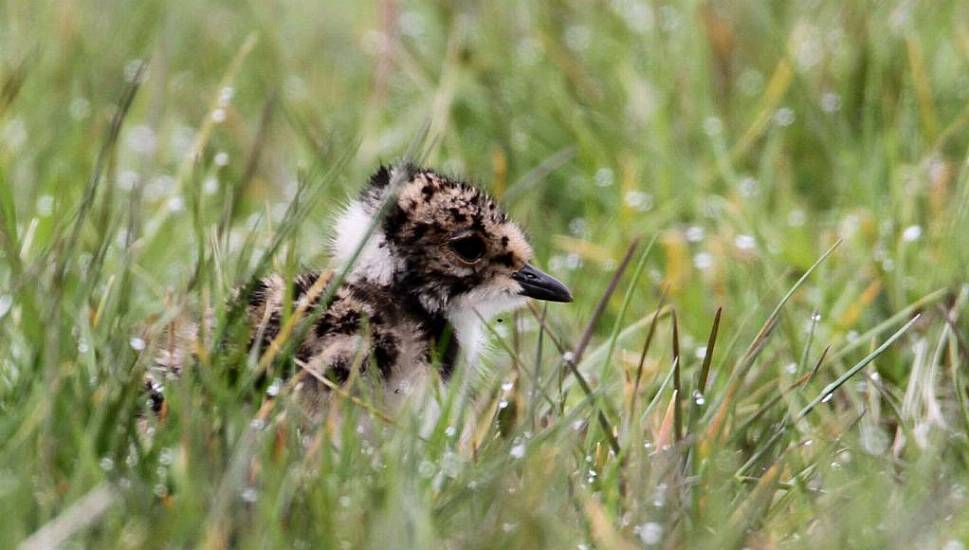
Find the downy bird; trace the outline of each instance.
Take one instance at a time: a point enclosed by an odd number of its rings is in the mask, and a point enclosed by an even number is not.
[[[290,282],[277,274],[264,279],[245,297],[252,345],[264,351],[280,336],[284,307],[310,309],[331,290],[332,300],[295,345],[295,358],[307,369],[338,384],[346,381],[355,367],[376,376],[389,395],[407,394],[409,389],[430,378],[435,370],[445,382],[460,361],[473,365],[484,341],[484,322],[496,315],[524,305],[528,298],[567,303],[573,299],[566,286],[530,263],[533,253],[522,230],[502,211],[495,201],[475,186],[428,169],[403,165],[379,168],[357,198],[349,202],[336,221],[331,241],[332,271],[303,273]],[[177,373],[191,356],[184,346],[162,351],[156,362],[162,373]],[[146,384],[156,409],[162,402],[158,374]],[[327,391],[311,378],[307,382],[323,395]],[[332,273],[346,273],[341,282]]]

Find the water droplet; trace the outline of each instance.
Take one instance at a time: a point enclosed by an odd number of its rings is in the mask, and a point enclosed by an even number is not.
[[[694,225],[689,227],[686,231],[686,237],[689,242],[699,242],[703,240],[705,233],[704,229],[702,227]]]
[[[258,493],[256,489],[252,487],[247,487],[241,492],[240,496],[243,501],[247,503],[255,503],[258,498]]]
[[[502,524],[502,530],[507,533],[512,531],[516,528],[516,524],[508,522]]]
[[[650,210],[653,206],[654,201],[652,195],[640,191],[630,190],[625,193],[624,198],[624,203],[629,207],[637,210],[643,212]]]
[[[608,168],[600,168],[595,175],[595,184],[600,187],[608,187],[612,185],[614,180],[614,174],[612,170]]]
[[[830,402],[833,398],[833,392],[831,392],[824,395],[821,400],[821,403],[826,403]]]
[[[756,245],[756,241],[753,236],[744,234],[740,234],[735,237],[734,242],[735,246],[741,250],[750,250],[754,249]]]
[[[227,116],[225,109],[221,108],[217,108],[211,112],[211,117],[213,122],[217,124],[221,124],[226,120]]]
[[[265,428],[265,421],[259,418],[254,418],[249,425],[251,429],[256,430],[261,430]]]
[[[99,466],[103,471],[108,472],[114,469],[114,463],[112,459],[108,457],[103,457],[99,462]]]
[[[276,397],[279,393],[282,387],[283,383],[282,378],[275,378],[269,387],[267,388],[266,393],[269,397]]]
[[[214,163],[218,166],[223,167],[229,164],[229,156],[227,152],[222,151],[218,153],[214,156]]]
[[[132,127],[126,135],[125,144],[134,152],[141,155],[149,155],[155,151],[157,143],[155,133],[148,125],[137,125]]]
[[[704,252],[700,252],[695,255],[693,259],[693,263],[696,268],[704,271],[713,267],[714,261],[713,257],[710,253]]]
[[[795,120],[795,113],[792,108],[782,107],[775,112],[774,121],[777,125],[783,127],[790,126]]]
[[[575,358],[574,354],[570,351],[567,351],[563,353],[562,357],[563,361],[567,362],[568,363],[573,363]]]
[[[740,179],[739,186],[740,194],[748,199],[756,196],[758,192],[758,183],[755,178],[748,176]]]
[[[910,225],[903,230],[902,237],[903,241],[908,242],[913,242],[921,238],[923,231],[921,225]]]
[[[453,426],[448,426],[445,430],[444,432],[447,437],[452,438],[457,434],[457,429]]]
[[[839,110],[841,105],[841,98],[837,93],[829,92],[825,92],[821,98],[821,104],[822,110],[828,113],[833,113]]]
[[[498,406],[499,409],[504,409],[508,407],[509,403],[507,400],[503,399],[499,401]]]
[[[656,545],[662,540],[663,530],[662,526],[658,523],[654,522],[648,522],[634,528],[634,532],[638,535],[644,544],[649,545]]]
[[[702,393],[698,390],[694,390],[692,397],[693,401],[697,406],[701,406],[705,405],[705,398]]]
[[[506,392],[510,391],[514,386],[513,382],[511,381],[506,381],[501,385],[501,389]]]
[[[172,196],[167,202],[166,206],[169,211],[173,213],[181,211],[184,207],[184,199],[180,196]]]
[[[143,351],[146,345],[144,340],[139,337],[133,337],[129,340],[129,344],[131,348],[137,351]]]
[[[519,444],[512,447],[510,451],[510,454],[513,458],[520,459],[524,457],[526,449],[524,444]]]

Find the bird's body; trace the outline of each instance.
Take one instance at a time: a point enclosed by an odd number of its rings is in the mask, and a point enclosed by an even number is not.
[[[304,273],[290,281],[278,275],[267,277],[245,296],[253,346],[266,351],[280,335],[285,310],[313,311],[321,297],[332,294],[330,304],[317,316],[310,316],[312,324],[295,347],[295,358],[315,375],[339,384],[347,380],[354,368],[377,376],[389,395],[405,394],[416,383],[437,375],[446,380],[461,358],[467,362],[477,356],[483,337],[482,322],[496,314],[522,305],[529,296],[554,301],[571,301],[567,288],[528,263],[533,253],[519,227],[509,220],[492,199],[473,186],[424,169],[403,166],[379,169],[361,195],[349,204],[338,219],[332,239],[333,271]],[[168,372],[179,371],[188,355],[183,351],[164,352],[158,362]],[[346,272],[341,282],[332,274]]]

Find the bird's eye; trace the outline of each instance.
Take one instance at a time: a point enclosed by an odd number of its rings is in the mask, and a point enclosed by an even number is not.
[[[485,244],[479,236],[475,235],[469,235],[456,238],[450,241],[449,246],[458,256],[462,260],[469,263],[473,263],[480,259],[484,255],[485,249]]]

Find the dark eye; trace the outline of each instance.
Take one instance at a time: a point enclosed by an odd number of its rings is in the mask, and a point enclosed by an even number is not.
[[[475,235],[470,235],[457,238],[449,242],[450,248],[464,261],[470,263],[476,262],[484,255],[485,249],[485,244],[479,236]]]

